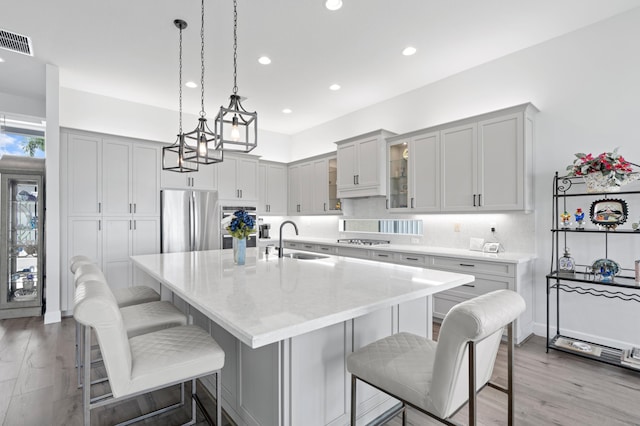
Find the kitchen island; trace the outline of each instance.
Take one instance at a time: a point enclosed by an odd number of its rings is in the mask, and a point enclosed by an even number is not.
[[[403,330],[429,335],[431,319],[431,295],[474,281],[473,276],[462,274],[334,256],[310,260],[266,256],[255,249],[248,249],[246,266],[234,265],[231,250],[225,250],[134,256],[132,262],[162,283],[164,299],[169,289],[175,304],[189,313],[196,323],[208,329],[225,351],[226,359],[222,375],[223,407],[239,425],[348,425],[349,378],[346,369],[346,357],[350,352],[379,338]],[[395,405],[393,400],[364,385],[359,391],[359,410],[363,421],[369,421]]]

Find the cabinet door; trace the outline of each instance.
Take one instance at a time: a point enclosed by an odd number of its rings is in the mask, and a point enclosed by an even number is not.
[[[435,132],[413,138],[409,152],[410,166],[412,177],[409,183],[409,190],[411,194],[410,206],[417,210],[424,211],[440,211],[440,137],[439,132]]]
[[[300,165],[288,166],[288,210],[289,214],[295,214],[299,213],[299,207],[301,202],[300,197]]]
[[[287,173],[286,166],[272,164],[267,166],[267,178],[266,197],[269,208],[268,214],[286,215],[287,209]]]
[[[67,258],[63,260],[63,266],[68,272],[68,260],[77,255],[84,255],[88,257],[99,265],[102,263],[102,220],[98,217],[73,217],[68,219],[67,236]],[[74,277],[69,271],[66,287],[66,298],[61,302],[66,303],[66,309],[72,309],[75,290]],[[61,307],[65,310],[65,306]]]
[[[477,200],[476,180],[477,174],[477,139],[476,134],[477,125],[473,123],[441,131],[441,147],[442,186],[443,190],[442,197],[442,211],[463,211],[476,210]]]
[[[236,179],[237,159],[226,155],[222,163],[217,164],[218,178],[218,188],[219,198],[225,200],[234,200],[239,198],[239,189],[237,186]]]
[[[135,218],[133,223],[131,255],[155,254],[160,252],[160,247],[159,238],[160,234],[159,219],[155,217],[147,218]],[[152,279],[150,275],[136,267],[132,265],[133,273],[133,278],[132,285],[136,286],[141,285],[146,285],[154,288],[159,289],[158,283]]]
[[[381,170],[379,170],[380,154],[379,138],[377,136],[358,142],[358,158],[357,162],[358,166],[356,176],[356,185],[359,187],[377,186],[379,183]]]
[[[122,288],[131,286],[132,277],[131,268],[131,263],[129,257],[131,253],[131,234],[133,227],[133,220],[129,217],[112,217],[104,219],[103,248],[103,257],[102,268],[108,283],[111,288]]]
[[[339,199],[337,195],[337,166],[338,168],[337,158],[333,157],[327,158],[328,182],[328,193],[329,211],[341,211],[341,204]]]
[[[388,208],[392,210],[405,210],[411,207],[409,197],[409,184],[408,180],[410,174],[409,165],[410,167],[409,158],[413,159],[417,155],[408,140],[404,140],[388,144],[387,148],[388,162],[387,174],[388,178]]]
[[[268,166],[265,164],[259,164],[258,167],[258,213],[263,214],[268,213],[268,203],[269,203],[267,195],[268,187],[268,183],[267,170]]]
[[[124,142],[113,140],[103,140],[102,154],[103,172],[103,214],[111,216],[132,214],[132,208],[131,185],[131,146],[128,142]]]
[[[237,186],[240,191],[240,198],[245,201],[254,200],[254,201],[258,199],[257,187],[258,181],[257,175],[258,173],[258,163],[256,159],[250,158],[239,158],[237,162],[236,178]]]
[[[314,213],[323,213],[328,211],[329,195],[328,196],[329,184],[327,161],[326,159],[321,159],[319,160],[315,160],[312,164],[311,192],[312,194],[311,211]]]
[[[357,147],[355,143],[350,143],[338,146],[337,151],[338,164],[337,177],[337,184],[338,190],[351,189],[355,187],[355,177],[357,174]]]
[[[523,119],[522,112],[506,116],[479,122],[478,127],[479,180],[478,191],[481,196],[480,201],[481,207],[493,210],[511,210],[524,208],[524,142]]]
[[[132,168],[133,179],[132,184],[132,192],[133,212],[137,215],[149,215],[151,216],[159,214],[159,170],[158,165],[160,161],[160,151],[157,147],[142,145],[133,145],[132,150],[133,155]]]
[[[189,173],[191,180],[191,188],[199,190],[213,190],[217,189],[217,169],[219,166],[218,162],[215,164],[199,165],[199,169],[197,172],[193,172]]]
[[[102,172],[101,138],[68,134],[66,146],[67,156],[67,184],[68,216],[96,215],[101,213],[102,203],[102,182],[101,178]]]
[[[161,184],[162,188],[181,189],[188,189],[191,185],[191,176],[198,172],[190,173],[181,173],[165,170],[161,170]]]
[[[305,163],[300,165],[300,213],[313,213],[313,193],[314,185],[313,180],[314,176],[313,171],[313,162]]]

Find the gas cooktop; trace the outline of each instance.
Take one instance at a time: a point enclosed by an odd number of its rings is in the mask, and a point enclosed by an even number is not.
[[[339,243],[355,245],[366,245],[370,246],[377,245],[388,244],[391,242],[387,240],[364,239],[361,239],[351,238],[349,239],[338,239],[337,242]]]

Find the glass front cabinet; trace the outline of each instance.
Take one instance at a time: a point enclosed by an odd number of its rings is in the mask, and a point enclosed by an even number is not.
[[[1,221],[0,232],[1,255],[0,260],[0,318],[14,318],[41,315],[43,310],[43,208],[43,174],[21,174],[8,172],[1,165],[0,170]]]
[[[409,174],[408,166],[409,148],[407,141],[401,141],[388,144],[388,157],[389,163],[388,167],[389,179],[388,195],[389,199],[388,204],[388,209],[404,209],[414,206],[409,206],[408,178]]]

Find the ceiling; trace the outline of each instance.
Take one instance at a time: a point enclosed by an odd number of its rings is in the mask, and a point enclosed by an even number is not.
[[[286,134],[293,134],[508,54],[531,46],[640,6],[640,0],[343,0],[343,8],[333,13],[324,7],[324,0],[238,0],[238,94],[247,98],[244,102],[245,109],[258,111],[260,128]],[[0,92],[36,98],[44,97],[44,62],[59,66],[61,87],[84,91],[174,110],[178,109],[178,31],[172,23],[175,18],[185,19],[189,25],[184,31],[183,81],[200,81],[200,2],[196,0],[55,0],[0,0],[0,28],[32,37],[34,58],[0,50]],[[232,92],[232,54],[233,16],[231,0],[205,0],[205,107],[208,117],[213,117]],[[184,111],[195,114],[200,111],[200,87],[183,91]],[[418,50],[414,56],[402,56],[401,51],[410,44]],[[257,60],[263,54],[273,59],[270,65],[260,65]],[[334,82],[343,87],[338,91],[328,90]],[[281,113],[284,108],[293,109],[291,114]]]

